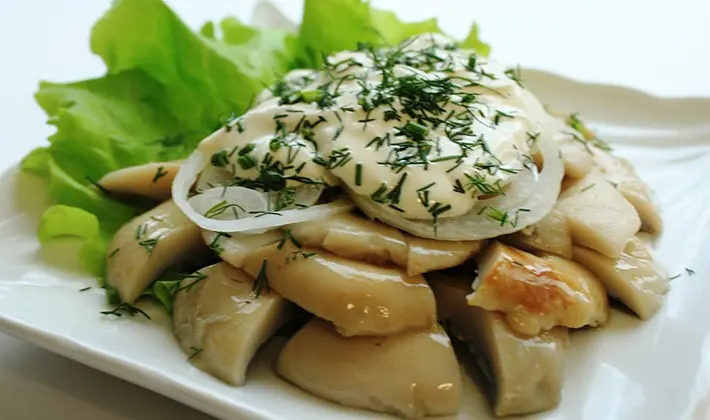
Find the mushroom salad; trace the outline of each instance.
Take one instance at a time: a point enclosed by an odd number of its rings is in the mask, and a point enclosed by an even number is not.
[[[562,396],[565,350],[572,329],[603,326],[610,318],[609,295],[646,320],[659,310],[670,276],[654,257],[648,237],[661,231],[661,219],[650,192],[627,161],[617,156],[575,116],[549,110],[525,87],[518,71],[459,46],[444,35],[426,33],[385,48],[362,43],[357,49],[328,55],[317,70],[293,70],[256,97],[252,107],[204,139],[186,161],[154,162],[109,173],[97,183],[109,193],[152,199],[163,202],[125,225],[114,235],[106,256],[106,285],[129,307],[167,270],[179,264],[200,268],[168,287],[174,334],[193,365],[236,387],[248,381],[248,367],[258,348],[287,323],[301,326],[280,352],[274,368],[283,379],[314,395],[345,405],[412,418],[456,414],[463,397],[461,372],[451,339],[465,343],[489,380],[492,409],[497,416],[526,414],[556,407]]]

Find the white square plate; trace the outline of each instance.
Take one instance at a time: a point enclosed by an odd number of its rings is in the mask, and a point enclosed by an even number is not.
[[[542,72],[526,71],[525,83],[546,103],[563,110],[580,111],[604,139],[610,141],[618,153],[631,159],[642,177],[655,189],[662,207],[665,230],[658,243],[658,255],[672,274],[679,274],[661,312],[645,323],[626,313],[615,311],[608,326],[601,330],[580,330],[572,335],[562,404],[555,410],[532,417],[540,419],[638,420],[657,419],[710,420],[710,282],[710,131],[710,99],[662,99],[620,87],[585,84]],[[248,383],[243,389],[229,386],[191,366],[170,332],[168,318],[155,309],[150,311],[155,323],[141,318],[109,318],[98,313],[106,308],[102,291],[96,288],[80,293],[81,288],[95,285],[95,281],[77,271],[71,257],[72,242],[57,243],[49,250],[40,251],[35,234],[42,193],[35,180],[19,175],[14,167],[0,177],[0,239],[0,330],[9,334],[157,392],[222,419],[304,419],[323,420],[379,418],[375,413],[344,408],[314,397],[277,378],[270,367],[285,339],[276,337],[260,353],[250,369]],[[459,419],[482,419],[490,417],[488,403],[464,371],[466,387]]]
[[[525,83],[547,103],[561,109],[580,111],[621,154],[631,159],[642,177],[655,189],[663,210],[665,230],[658,244],[658,255],[673,274],[679,274],[661,312],[646,323],[626,313],[614,311],[610,324],[602,330],[577,331],[572,336],[563,401],[558,409],[534,417],[542,419],[682,419],[705,420],[710,413],[710,286],[710,150],[710,99],[661,99],[618,87],[583,84],[542,72],[527,71]],[[97,288],[79,293],[84,286],[95,286],[94,280],[71,269],[71,260],[64,257],[74,244],[65,241],[41,253],[35,235],[38,207],[35,181],[10,170],[0,177],[0,195],[7,198],[0,208],[0,267],[0,330],[167,396],[222,419],[249,418],[278,419],[328,419],[376,418],[373,413],[343,408],[311,396],[275,377],[270,365],[285,339],[277,338],[265,346],[250,370],[248,384],[242,388],[233,388],[192,367],[170,333],[168,317],[153,309],[153,322],[140,318],[109,318],[98,313],[105,308],[103,293]],[[471,380],[467,379],[460,419],[482,419],[490,416],[487,402]]]

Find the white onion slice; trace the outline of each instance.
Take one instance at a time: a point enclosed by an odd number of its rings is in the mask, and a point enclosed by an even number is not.
[[[173,200],[185,215],[201,228],[217,232],[236,233],[256,233],[290,224],[326,218],[338,213],[350,210],[354,205],[348,200],[338,200],[330,203],[318,205],[306,208],[280,211],[276,214],[247,214],[235,220],[222,220],[205,217],[204,212],[217,202],[216,200],[224,189],[220,188],[209,190],[213,195],[200,199],[196,196],[188,200],[190,189],[195,182],[200,172],[207,164],[212,151],[222,149],[214,146],[220,139],[216,137],[225,132],[219,130],[203,142],[213,147],[198,148],[186,161],[177,174],[172,186],[172,192]],[[236,204],[242,205],[242,199],[252,208],[256,202],[255,194],[264,194],[259,192],[240,187],[227,187],[233,188],[232,193],[227,201]],[[249,211],[267,211],[266,198],[262,209]],[[191,202],[200,205],[201,213],[192,206]],[[246,190],[243,197],[239,194],[239,190]]]
[[[231,172],[222,168],[211,166],[213,165],[208,165],[199,175],[195,185],[195,190],[200,193],[212,188],[230,183],[234,178]]]
[[[481,200],[466,214],[456,217],[439,219],[437,227],[429,220],[412,220],[404,218],[396,211],[374,202],[368,197],[360,196],[345,188],[353,201],[367,216],[408,232],[416,236],[444,240],[477,240],[490,238],[518,231],[541,220],[552,208],[558,197],[564,170],[558,147],[548,134],[539,138],[537,144],[543,159],[543,169],[538,175],[533,171],[522,172],[511,184],[506,194],[492,199]],[[507,212],[511,218],[518,217],[515,225],[508,223],[504,225],[488,216],[486,206]],[[529,212],[520,212],[520,208],[529,209]]]
[[[235,220],[250,217],[250,212],[258,212],[265,211],[268,207],[267,194],[242,187],[219,187],[207,190],[200,194],[191,197],[188,202],[193,209],[201,215],[206,215],[208,212],[215,213],[207,218],[221,220]],[[222,211],[218,213],[215,211],[215,207],[221,205]]]
[[[313,205],[318,201],[324,190],[323,187],[315,185],[302,185],[295,188],[295,193],[293,197],[293,204],[286,209],[300,208]],[[278,208],[278,204],[279,192],[270,192],[268,195],[272,208]]]

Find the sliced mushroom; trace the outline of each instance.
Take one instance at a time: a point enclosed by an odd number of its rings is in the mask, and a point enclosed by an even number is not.
[[[479,358],[479,362],[494,390],[492,397],[494,413],[498,416],[526,414],[553,408],[559,403],[564,379],[564,350],[568,342],[568,333],[566,328],[559,327],[543,332],[535,337],[527,337],[516,334],[505,321],[505,317],[501,313],[487,311],[467,304],[466,295],[471,292],[470,282],[437,272],[426,275],[436,296],[440,319],[460,339],[466,342]]]
[[[204,230],[202,230],[202,237],[205,243],[210,249],[218,254],[221,259],[238,268],[242,267],[244,258],[261,247],[275,243],[281,240],[284,236],[283,232],[279,230],[273,230],[258,234],[245,234],[233,233],[229,234]]]
[[[290,227],[293,236],[304,245],[322,248],[343,257],[379,264],[391,263],[407,268],[408,274],[412,276],[435,270],[452,267],[460,264],[480,251],[483,245],[483,241],[441,241],[404,234],[396,229],[378,221],[372,220],[350,213],[342,213],[328,219],[297,224]]]
[[[624,251],[618,259],[609,258],[594,251],[583,247],[574,247],[574,259],[588,268],[598,276],[608,289],[610,295],[618,299],[643,319],[649,318],[660,309],[663,297],[669,289],[669,276],[663,265],[657,262],[649,245],[637,237],[631,240]]]
[[[576,263],[552,256],[541,258],[496,242],[480,257],[478,276],[473,285],[474,292],[467,297],[469,305],[477,306],[490,311],[500,311],[504,313],[509,324],[517,332],[531,336],[556,326],[563,326],[577,328],[589,325],[594,326],[602,324],[608,319],[608,302],[605,290],[600,281],[590,272]]]
[[[171,198],[171,185],[181,165],[176,162],[164,162],[162,163],[152,163],[124,168],[106,174],[98,183],[103,188],[108,191],[119,195],[140,196],[160,200],[165,200]]]
[[[254,281],[247,273],[224,262],[200,270],[206,277],[202,279],[187,279],[182,281],[174,299],[173,322],[174,332],[184,351],[196,366],[230,384],[239,386],[245,383],[248,365],[261,345],[292,317],[295,307],[276,293],[263,290],[257,297],[252,290]]]
[[[501,240],[518,248],[531,252],[541,251],[559,255],[566,258],[572,258],[572,243],[571,234],[565,217],[557,208],[553,208],[541,221],[522,230],[513,234],[502,237]]]
[[[621,193],[602,177],[595,175],[589,175],[571,185],[561,196],[557,206],[567,219],[574,244],[594,249],[605,255],[614,258],[618,257],[622,252],[631,238],[637,233],[641,225],[639,217],[633,206],[625,199]]]
[[[106,276],[109,285],[116,289],[122,301],[131,303],[163,272],[168,268],[186,260],[202,258],[207,253],[200,234],[200,229],[187,218],[174,203],[172,199],[133,219],[123,226],[114,236],[108,248]]]
[[[350,213],[341,213],[327,219],[297,224],[290,227],[293,236],[304,245],[316,247],[320,247],[337,255],[358,260],[380,264],[392,262],[400,266],[407,266],[407,246],[404,235],[396,229],[384,224]]]
[[[320,249],[304,247],[299,249],[289,242],[265,247],[244,258],[244,269],[253,276],[257,276],[263,267],[270,286],[280,294],[306,310],[333,323],[344,336],[363,335],[391,335],[409,329],[426,328],[436,321],[436,313],[434,297],[426,281],[420,276],[408,277],[402,268],[376,266],[360,261],[350,260]]]
[[[643,224],[644,229],[654,233],[659,233],[662,229],[662,220],[659,212],[653,200],[651,192],[646,184],[640,179],[635,170],[628,160],[613,155],[602,150],[594,149],[593,159],[595,164],[600,172],[607,180],[615,185],[617,190],[623,195],[636,210]]]
[[[407,266],[407,272],[409,276],[417,275],[436,270],[457,266],[480,252],[486,241],[442,241],[426,238],[422,238],[411,235],[407,235],[408,251]]]
[[[568,131],[563,131],[556,135],[557,144],[560,150],[565,169],[565,175],[574,178],[581,178],[588,174],[592,168],[592,158],[587,145],[580,139],[578,139],[571,134],[571,129],[562,123],[562,128]]]
[[[407,418],[422,418],[428,415],[434,416],[455,414],[459,408],[461,388],[461,379],[457,361],[448,337],[441,327],[436,324],[425,330],[384,337],[343,337],[323,320],[314,319],[307,324],[286,344],[277,362],[277,373],[308,392],[343,405],[394,414]]]

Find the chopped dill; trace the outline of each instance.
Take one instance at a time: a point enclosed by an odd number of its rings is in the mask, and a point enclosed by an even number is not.
[[[222,214],[226,211],[232,209],[234,216],[238,219],[238,215],[237,210],[243,212],[247,211],[243,207],[236,204],[229,204],[226,200],[222,200],[214,205],[205,212],[204,216],[208,218],[213,218]]]
[[[293,236],[291,230],[289,229],[284,229],[283,231],[283,235],[282,239],[278,242],[277,247],[277,249],[281,250],[286,243],[289,242],[291,243],[298,248],[302,248],[302,244]]]
[[[208,246],[212,251],[218,254],[224,253],[224,249],[219,242],[222,237],[225,237],[229,238],[233,237],[228,233],[224,232],[216,232],[215,236]]]
[[[187,360],[191,360],[198,356],[203,350],[203,348],[192,347],[191,345],[190,350],[191,348],[191,354],[189,355]]]
[[[261,265],[259,272],[256,277],[252,290],[255,296],[255,298],[259,298],[263,292],[268,293],[270,292],[267,276],[266,275],[267,259],[263,259]]]
[[[161,237],[159,236],[157,236],[159,237],[142,240],[138,242],[139,245],[145,248],[149,255],[152,255],[153,251],[158,244]]]
[[[112,310],[102,311],[99,314],[120,317],[124,315],[134,316],[139,314],[150,320],[150,316],[146,312],[135,306],[125,302],[121,302],[115,307]]]
[[[153,183],[157,182],[159,179],[167,175],[169,173],[165,170],[164,166],[160,165],[157,169],[157,170],[152,180]]]
[[[180,276],[180,280],[184,281],[187,280],[194,280],[184,285],[176,288],[175,287],[173,294],[182,291],[188,292],[192,290],[195,286],[208,277],[207,275],[199,271],[196,271],[192,273],[182,274]]]
[[[580,192],[584,192],[592,188],[597,184],[595,183],[593,183],[581,189]]]

